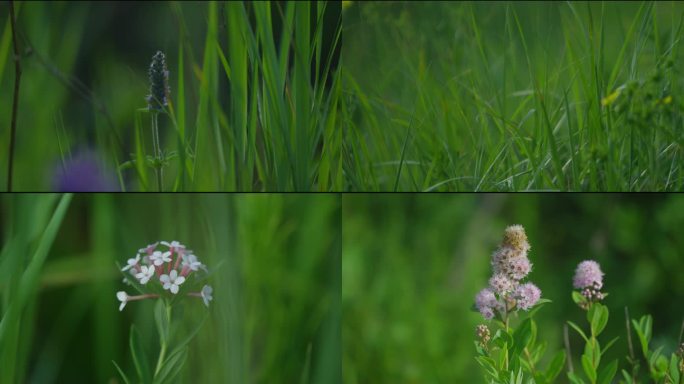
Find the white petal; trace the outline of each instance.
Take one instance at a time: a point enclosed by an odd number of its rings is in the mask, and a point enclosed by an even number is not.
[[[128,297],[127,293],[123,291],[118,291],[116,295],[118,300],[122,301],[123,302],[127,301]]]
[[[185,281],[185,277],[183,276],[179,276],[176,280],[175,278],[174,284],[179,285],[180,285]]]
[[[175,281],[178,276],[178,274],[176,270],[174,269],[173,271],[172,269],[169,275],[171,281]]]
[[[119,311],[122,311],[126,304],[125,300],[124,302],[121,303],[119,307]]]
[[[169,283],[169,276],[165,274],[164,274],[159,277],[160,281],[165,284],[165,285]]]
[[[179,290],[179,289],[178,285],[172,284],[170,288],[170,291],[175,294],[177,294]]]
[[[123,271],[129,270],[129,269],[133,266],[129,264],[127,265],[123,268],[120,270]]]
[[[163,285],[163,287],[166,291],[167,290],[172,287],[173,287],[173,284],[169,282],[165,282]]]

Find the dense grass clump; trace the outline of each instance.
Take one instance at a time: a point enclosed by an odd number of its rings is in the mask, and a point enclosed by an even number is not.
[[[361,3],[346,7],[344,33],[344,166],[346,177],[346,190],[454,191],[601,190],[682,190],[684,186],[683,134],[684,108],[680,39],[684,36],[684,6],[675,2],[640,3],[622,2],[481,2]]]

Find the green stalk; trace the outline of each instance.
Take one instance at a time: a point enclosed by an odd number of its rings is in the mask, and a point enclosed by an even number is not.
[[[167,349],[168,343],[167,345],[168,337],[163,337],[162,338],[160,334],[160,352],[154,375],[156,377],[159,373],[162,367],[165,357]],[[165,303],[167,319],[171,319],[171,306],[167,303]]]
[[[153,146],[155,162],[155,170],[157,181],[158,191],[163,193],[163,178],[162,155],[160,144],[158,129],[158,112],[152,110],[152,126]]]

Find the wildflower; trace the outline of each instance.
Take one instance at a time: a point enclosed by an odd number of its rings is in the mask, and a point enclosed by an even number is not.
[[[494,292],[502,296],[505,296],[512,291],[515,287],[514,282],[510,279],[503,273],[498,273],[500,274],[496,274],[490,278],[489,283],[490,287],[494,290]]]
[[[183,260],[182,265],[184,269],[188,268],[193,271],[197,271],[201,266],[202,268],[202,263],[198,261],[197,257],[196,256],[192,254],[187,254],[189,255],[183,255]]]
[[[604,106],[608,106],[612,104],[617,99],[620,94],[622,90],[622,88],[618,88],[612,93],[601,100],[601,105]]]
[[[137,265],[140,260],[140,257],[137,253],[135,258],[131,258],[127,260],[127,264],[123,269],[122,267],[122,271],[125,271],[137,266]]]
[[[518,286],[514,292],[514,296],[517,301],[517,306],[521,309],[528,310],[532,307],[538,302],[541,297],[541,291],[535,284],[531,283],[525,283],[525,284]]]
[[[171,260],[171,252],[168,252],[154,251],[149,257],[155,266],[159,266],[166,262],[170,262]]]
[[[213,290],[211,286],[205,285],[204,286],[201,292],[201,296],[204,302],[204,303],[207,307],[209,306],[209,302],[213,299],[212,294]]]
[[[575,289],[579,289],[581,294],[586,300],[582,302],[578,303],[581,308],[587,310],[592,303],[602,300],[606,295],[600,291],[603,286],[603,274],[598,263],[592,260],[585,260],[580,263],[577,268],[573,280],[573,285]]]
[[[146,266],[144,265],[140,267],[140,272],[135,275],[135,277],[139,280],[141,284],[145,284],[154,276],[155,272],[155,268],[152,266]]]
[[[170,242],[162,241],[161,244],[166,246],[168,247],[170,251],[178,251],[186,248],[185,245],[184,245],[179,242],[174,240],[175,241]]]
[[[666,97],[662,99],[662,103],[665,104],[671,104],[672,100],[672,96],[670,95],[666,96]]]
[[[601,289],[603,284],[603,273],[600,268],[600,265],[596,261],[590,260],[585,260],[580,263],[577,268],[575,274],[573,281],[573,285],[575,289],[580,289],[589,287],[593,287],[597,289]]]
[[[520,225],[513,225],[505,228],[504,238],[502,244],[504,246],[509,246],[514,250],[518,250],[526,255],[530,248],[524,228]]]
[[[114,173],[108,168],[103,166],[99,157],[94,152],[88,151],[84,151],[77,154],[72,158],[65,161],[55,169],[52,182],[54,191],[61,192],[115,192],[119,190]]]
[[[122,311],[128,301],[128,297],[127,293],[123,291],[119,291],[116,295],[118,300],[122,302],[121,303],[119,307],[119,311]]]
[[[161,275],[159,279],[162,284],[163,282],[163,288],[166,290],[170,290],[173,294],[177,294],[179,290],[179,286],[185,281],[185,277],[179,276],[177,270],[173,270],[167,275],[165,274]]]
[[[489,286],[479,292],[476,296],[476,307],[485,319],[492,319],[497,311],[501,313],[502,317],[506,317],[507,313],[519,309],[528,310],[538,303],[541,297],[541,291],[535,284],[522,282],[531,271],[532,265],[526,255],[531,248],[526,234],[522,225],[513,225],[506,228],[503,239],[499,247],[492,255],[491,262],[493,270],[493,276],[488,280]]]
[[[138,250],[138,253],[142,253],[144,254],[151,255],[159,243],[160,242],[155,242],[157,243],[150,244],[145,247]]]
[[[168,98],[170,94],[170,91],[168,83],[169,72],[166,65],[165,56],[160,50],[153,57],[149,70],[150,92],[146,99],[149,109],[159,111],[168,105]]]
[[[487,345],[491,339],[491,336],[489,328],[484,324],[479,324],[476,328],[476,334],[479,340],[479,343],[482,348],[486,350],[487,349]]]

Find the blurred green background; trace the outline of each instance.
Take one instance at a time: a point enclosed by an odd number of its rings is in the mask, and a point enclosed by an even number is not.
[[[200,300],[188,300],[181,303],[186,329],[193,329],[208,309],[210,316],[191,344],[182,382],[203,383],[340,383],[340,304],[341,286],[340,255],[340,198],[336,195],[227,195],[221,194],[131,195],[95,194],[65,195],[0,195],[0,292],[2,296],[0,335],[0,383],[120,383],[112,359],[130,374],[134,371],[128,347],[129,329],[133,322],[141,332],[151,365],[159,352],[157,332],[153,322],[154,301],[132,301],[119,313],[115,292],[126,289],[115,263],[124,263],[141,247],[158,240],[178,240],[187,245],[215,273],[208,283],[214,287],[214,300],[207,309]]]
[[[604,343],[617,336],[619,340],[607,353],[605,362],[620,357],[620,368],[624,367],[627,353],[624,306],[628,305],[632,319],[648,313],[654,315],[653,346],[664,346],[664,354],[675,350],[684,314],[681,304],[684,297],[684,237],[680,234],[684,220],[684,196],[673,194],[469,194],[447,195],[425,194],[352,194],[343,196],[342,306],[343,310],[343,379],[345,383],[484,383],[479,366],[475,363],[474,328],[484,320],[479,314],[470,310],[476,293],[486,286],[491,273],[490,256],[501,241],[505,227],[512,224],[523,224],[532,247],[529,257],[534,267],[529,279],[542,289],[543,297],[554,301],[538,311],[539,339],[548,340],[547,358],[562,345],[562,325],[568,319],[585,326],[585,314],[571,300],[572,278],[577,264],[584,259],[597,259],[605,273],[604,286],[609,295],[605,301],[611,312],[608,326],[601,339]],[[579,355],[583,346],[581,337],[570,333],[575,368],[579,367]],[[563,372],[560,383],[566,381]]]

